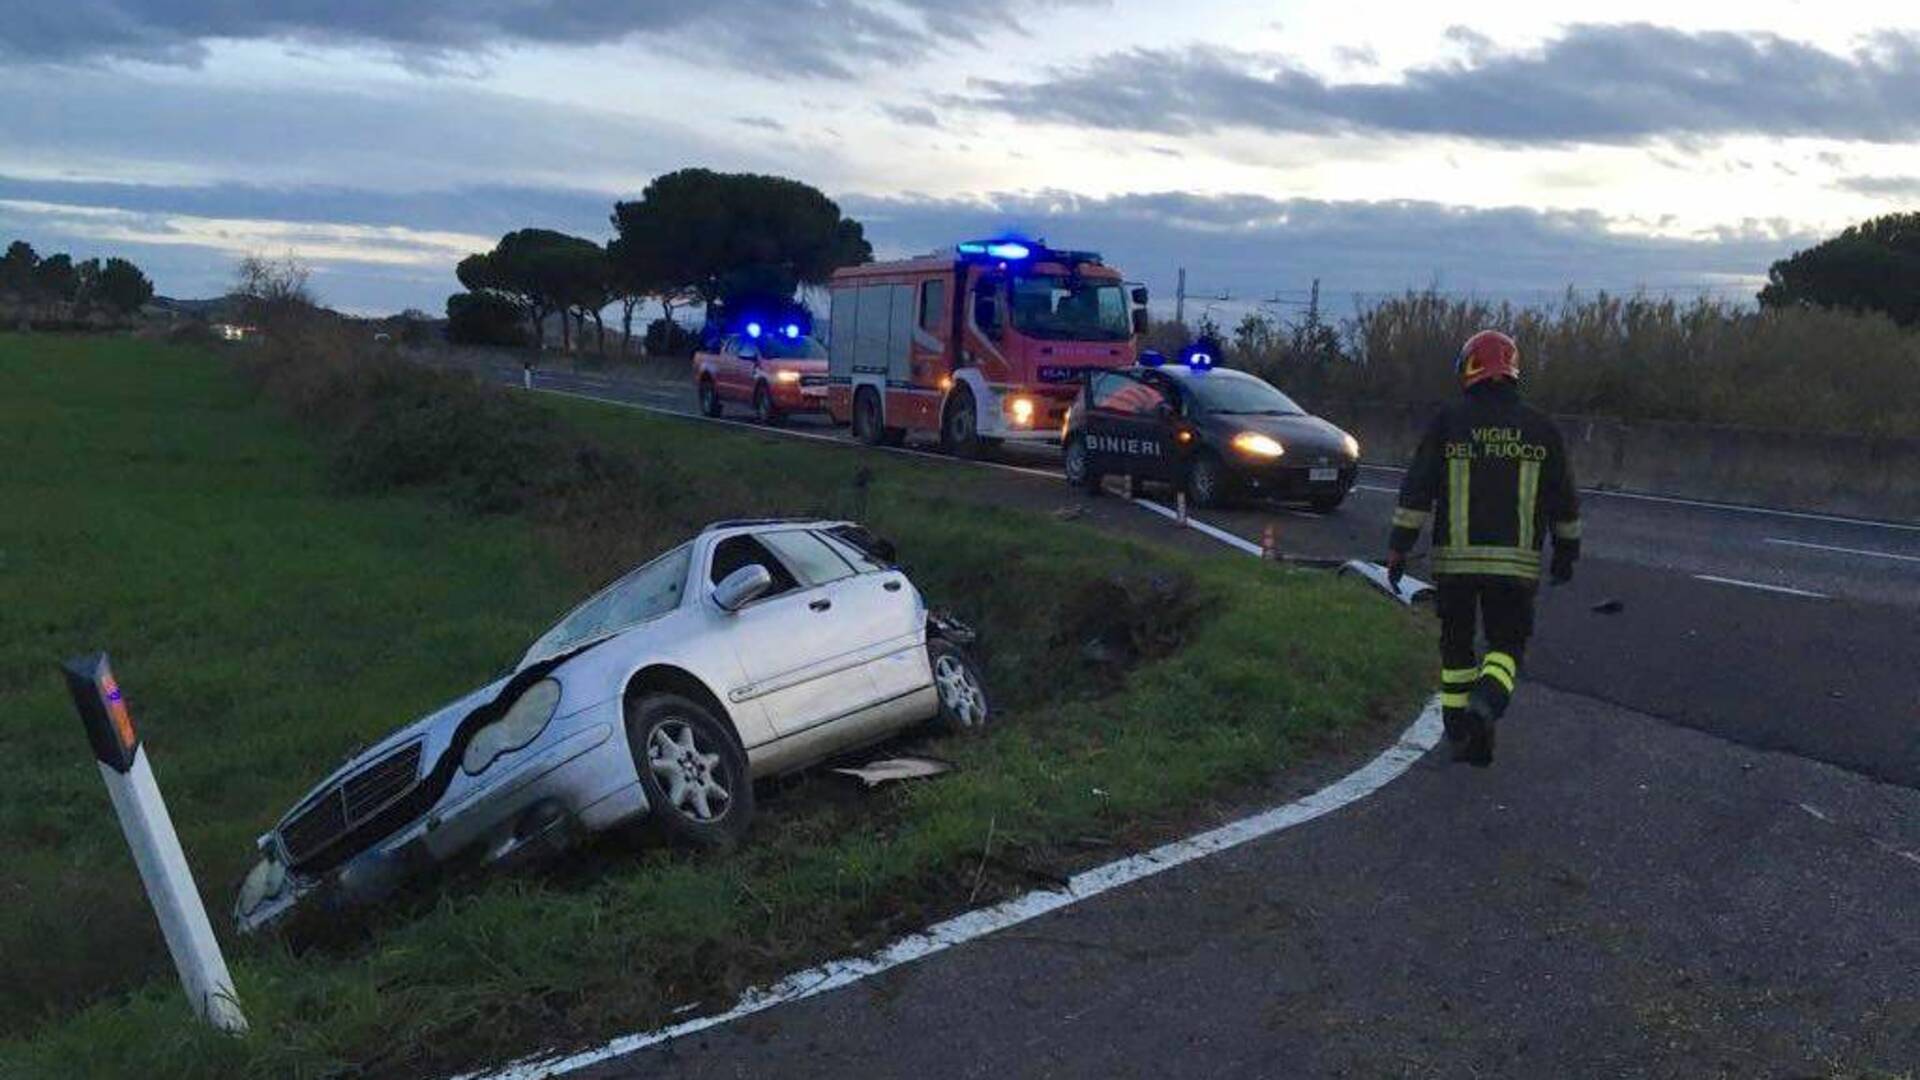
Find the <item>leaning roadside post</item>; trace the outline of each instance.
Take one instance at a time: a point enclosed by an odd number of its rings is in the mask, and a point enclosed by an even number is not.
[[[69,659],[62,667],[115,810],[190,1001],[199,1017],[222,1031],[238,1035],[248,1030],[229,974],[123,696],[113,676],[105,652]]]

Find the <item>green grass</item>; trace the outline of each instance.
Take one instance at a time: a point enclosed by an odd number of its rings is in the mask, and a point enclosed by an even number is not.
[[[1403,717],[1423,694],[1428,652],[1417,623],[1346,582],[1228,557],[1198,559],[1129,543],[1039,514],[995,507],[988,473],[783,441],[575,402],[542,403],[559,429],[636,468],[621,477],[622,505],[491,517],[457,515],[432,487],[372,497],[340,490],[341,435],[308,440],[251,399],[220,358],[124,342],[0,337],[0,375],[13,390],[0,406],[5,505],[47,509],[1,518],[0,761],[8,916],[0,1074],[189,1076],[431,1073],[633,1029],[687,1002],[724,1003],[746,985],[886,938],[969,905],[989,832],[994,848],[976,902],[1033,887],[1026,870],[1053,874],[1164,833],[1370,722]],[[1006,709],[992,737],[938,744],[962,768],[936,781],[862,795],[820,776],[768,791],[750,844],[730,858],[696,858],[615,836],[540,874],[472,876],[400,901],[326,941],[229,941],[229,957],[253,1032],[233,1041],[191,1025],[52,663],[81,648],[111,647],[210,907],[221,916],[255,835],[349,747],[481,681],[572,597],[708,516],[776,511],[850,513],[859,501],[932,598],[981,626],[989,683]],[[1118,670],[1084,655],[1087,637],[1143,631],[1182,639],[1177,651]],[[864,498],[849,485],[856,465],[872,470]],[[1187,614],[1156,606],[1156,588]]]

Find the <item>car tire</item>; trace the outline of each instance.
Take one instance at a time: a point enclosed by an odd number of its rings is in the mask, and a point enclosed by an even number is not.
[[[940,708],[929,724],[934,730],[944,734],[972,735],[981,733],[992,723],[993,715],[984,682],[971,658],[957,645],[940,638],[932,638],[926,646]]]
[[[697,384],[699,410],[702,415],[711,418],[717,418],[722,414],[723,406],[713,380],[709,377],[702,377]]]
[[[878,396],[872,389],[863,388],[856,392],[853,408],[852,431],[856,441],[869,446],[881,445],[885,437],[880,412]]]
[[[1311,509],[1320,513],[1331,513],[1343,504],[1347,493],[1343,492],[1336,494],[1313,496],[1309,502]]]
[[[1225,474],[1219,460],[1210,453],[1201,453],[1195,457],[1189,470],[1186,485],[1187,500],[1192,507],[1201,509],[1217,507],[1223,504],[1225,495]]]
[[[978,430],[978,414],[976,402],[970,389],[963,386],[953,392],[942,415],[940,442],[943,449],[954,456],[965,459],[977,459],[984,449]]]
[[[768,386],[762,381],[756,384],[753,400],[753,409],[756,420],[766,426],[778,426],[784,421],[784,415],[774,403]]]
[[[1084,434],[1075,433],[1069,436],[1063,451],[1063,471],[1068,484],[1091,494],[1097,494],[1103,489],[1100,475],[1094,470]]]
[[[753,785],[745,753],[728,726],[703,705],[679,695],[663,692],[644,694],[628,702],[626,727],[634,764],[649,805],[648,823],[667,841],[693,847],[724,850],[735,846],[747,833],[754,811]]]

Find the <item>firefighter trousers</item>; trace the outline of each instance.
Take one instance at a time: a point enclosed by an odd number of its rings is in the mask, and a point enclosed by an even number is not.
[[[1512,695],[1532,628],[1536,584],[1520,579],[1440,575],[1436,587],[1436,610],[1440,619],[1442,664],[1441,697],[1449,731],[1458,730],[1458,723],[1473,697],[1479,696],[1494,719],[1503,714]],[[1484,657],[1478,653],[1478,636],[1483,628],[1488,646]]]

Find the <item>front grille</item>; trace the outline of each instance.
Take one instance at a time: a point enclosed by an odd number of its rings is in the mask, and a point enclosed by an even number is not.
[[[362,823],[406,794],[417,783],[422,750],[420,742],[415,741],[334,785],[317,797],[310,806],[293,817],[279,830],[290,861],[296,866],[306,863],[355,826]]]
[[[805,374],[801,376],[800,385],[804,387],[809,387],[824,386],[828,384],[828,376],[824,375],[809,374]]]

